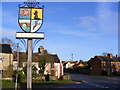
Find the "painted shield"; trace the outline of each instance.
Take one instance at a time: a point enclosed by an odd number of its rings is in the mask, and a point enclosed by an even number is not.
[[[18,21],[20,26],[24,32],[37,32],[40,28],[42,26],[43,20],[43,9],[41,8],[20,8],[19,13],[19,20]]]

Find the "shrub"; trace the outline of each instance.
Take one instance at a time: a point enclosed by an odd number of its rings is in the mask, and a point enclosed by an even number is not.
[[[107,71],[102,71],[102,75],[107,75],[108,74]]]
[[[4,72],[3,70],[3,77],[8,78],[12,78],[12,77],[15,73],[14,69],[13,71],[13,66],[11,65],[8,67],[7,68]]]
[[[115,70],[112,74],[113,76],[117,76],[118,74]]]

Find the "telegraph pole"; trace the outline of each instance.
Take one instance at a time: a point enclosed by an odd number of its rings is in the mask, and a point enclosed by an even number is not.
[[[27,90],[32,90],[32,39],[28,39],[28,55],[27,68]]]
[[[73,53],[71,54],[72,56],[72,62],[73,60]]]

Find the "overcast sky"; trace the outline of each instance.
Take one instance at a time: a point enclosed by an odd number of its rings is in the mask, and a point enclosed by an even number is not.
[[[113,55],[119,54],[118,53],[118,3],[116,2],[66,2],[41,2],[40,5],[44,5],[44,21],[42,26],[39,32],[44,32],[45,34],[45,39],[40,41],[36,46],[33,52],[37,52],[39,46],[44,46],[48,51],[50,53],[58,54],[59,58],[62,60],[71,60],[71,55],[73,52],[73,59],[76,60],[88,60],[96,55],[100,55],[104,52],[108,52],[113,53]],[[20,41],[15,38],[15,33],[18,32],[23,32],[19,26],[18,21],[18,15],[19,9],[18,4],[22,4],[24,3],[12,2],[3,2],[2,5],[2,33],[0,33],[3,37],[6,37],[12,39],[15,43],[19,42],[20,43],[20,47],[22,47],[22,51],[26,51],[23,45]]]

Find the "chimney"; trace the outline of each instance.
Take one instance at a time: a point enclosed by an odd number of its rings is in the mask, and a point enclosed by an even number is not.
[[[39,49],[38,47],[38,53],[39,53],[43,54],[44,52],[44,47],[42,46],[41,45]]]
[[[111,58],[113,58],[113,55],[110,53],[108,53],[107,56]]]

